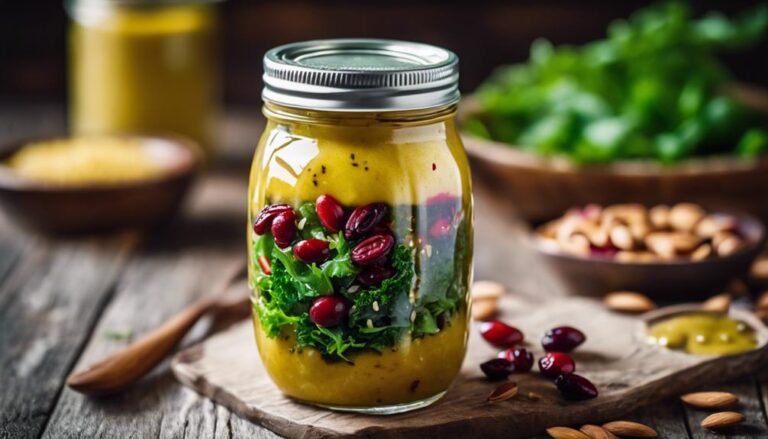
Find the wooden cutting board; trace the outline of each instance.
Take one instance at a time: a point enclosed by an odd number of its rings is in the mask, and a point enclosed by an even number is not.
[[[536,357],[541,355],[540,338],[547,329],[561,325],[570,325],[581,329],[587,336],[587,342],[574,352],[578,373],[587,377],[599,387],[599,398],[584,402],[567,402],[560,397],[552,382],[534,373],[512,375],[510,379],[518,382],[521,393],[513,399],[498,403],[487,403],[486,396],[498,385],[485,380],[478,366],[483,361],[495,357],[497,351],[482,340],[474,326],[470,340],[469,351],[461,373],[445,397],[426,409],[394,416],[365,416],[333,412],[297,403],[282,395],[271,382],[259,360],[250,322],[239,323],[228,330],[178,354],[173,361],[173,372],[182,382],[249,419],[287,437],[317,438],[351,436],[372,438],[417,437],[421,439],[455,437],[513,438],[536,434],[551,426],[602,422],[615,419],[644,405],[707,385],[728,381],[768,365],[768,329],[750,314],[734,312],[735,317],[744,319],[758,329],[760,348],[749,353],[719,358],[708,358],[655,348],[642,343],[644,324],[640,318],[608,312],[599,302],[582,298],[568,298],[534,304],[508,298],[503,303],[503,319],[523,330]],[[529,391],[541,395],[537,400],[526,397]]]

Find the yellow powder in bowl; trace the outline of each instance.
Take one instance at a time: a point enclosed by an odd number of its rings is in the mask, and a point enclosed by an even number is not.
[[[152,178],[161,174],[163,170],[162,161],[153,156],[151,148],[147,147],[145,140],[126,137],[79,137],[73,138],[31,143],[24,146],[8,159],[7,165],[21,177],[44,183],[62,185],[74,185],[100,183],[112,184]]]

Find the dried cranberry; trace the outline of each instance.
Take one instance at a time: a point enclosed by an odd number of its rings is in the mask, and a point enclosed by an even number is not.
[[[426,203],[428,207],[430,215],[439,216],[447,216],[451,217],[461,210],[461,202],[460,198],[452,194],[445,192],[443,192],[427,198]]]
[[[275,205],[267,206],[261,210],[254,221],[253,230],[257,235],[263,235],[270,228],[275,217],[279,214],[288,210],[293,210],[292,207],[286,204],[279,204]]]
[[[554,378],[560,375],[572,374],[575,370],[575,362],[568,354],[560,352],[550,352],[539,359],[539,369],[542,375],[550,378]]]
[[[522,342],[524,338],[523,334],[520,330],[497,320],[491,320],[482,323],[480,326],[480,332],[484,339],[496,347],[506,348],[513,346]]]
[[[499,353],[498,357],[505,359],[513,363],[515,372],[521,373],[530,371],[534,362],[534,355],[524,348],[510,348]]]
[[[505,359],[497,358],[484,362],[479,366],[488,379],[494,381],[506,379],[514,370],[514,366],[513,363]]]
[[[576,401],[592,399],[598,396],[598,390],[589,380],[579,375],[573,374],[568,374],[566,375],[560,375],[556,378],[555,383],[558,389],[565,399]]]
[[[296,234],[296,225],[295,223],[296,215],[293,209],[291,209],[278,214],[272,222],[271,231],[277,245],[281,248],[289,247]]]
[[[316,200],[316,210],[319,220],[326,229],[331,232],[337,232],[341,229],[344,217],[344,210],[341,204],[336,199],[329,195],[321,195]]]
[[[309,311],[310,319],[319,326],[330,327],[336,326],[342,322],[347,315],[349,310],[349,305],[346,300],[339,296],[322,296],[314,300],[314,301]]]
[[[384,280],[394,276],[395,272],[394,268],[384,265],[372,265],[363,270],[358,276],[357,278],[359,282],[367,286],[377,286]]]
[[[431,225],[428,232],[430,237],[437,238],[442,238],[447,236],[451,233],[452,227],[451,220],[444,218],[439,218]]]
[[[297,259],[307,264],[316,263],[320,263],[326,260],[330,255],[329,243],[326,241],[318,239],[309,239],[298,242],[293,248],[293,253]]]
[[[271,265],[269,261],[266,256],[262,255],[260,256],[259,256],[257,260],[262,272],[267,275],[271,275],[272,273],[271,269]]]
[[[352,213],[348,219],[345,226],[345,238],[352,239],[362,237],[370,231],[382,221],[388,210],[386,205],[382,203],[372,203],[367,205],[356,208]]]
[[[572,327],[566,326],[557,327],[547,331],[542,339],[542,345],[545,350],[549,352],[570,352],[580,345],[586,340],[586,336],[580,331]]]
[[[380,234],[369,237],[358,244],[352,249],[351,254],[352,262],[360,266],[371,265],[382,257],[387,255],[394,245],[394,238],[390,235]]]

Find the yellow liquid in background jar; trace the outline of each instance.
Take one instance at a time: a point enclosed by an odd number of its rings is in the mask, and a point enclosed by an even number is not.
[[[472,234],[472,210],[469,168],[463,147],[454,127],[451,114],[433,120],[410,124],[383,120],[381,115],[328,115],[329,121],[306,123],[269,119],[255,156],[250,176],[249,225],[265,204],[285,203],[295,206],[329,193],[347,207],[383,201],[393,208],[400,206],[424,206],[429,198],[441,194],[451,194],[459,197],[468,235]],[[259,352],[266,369],[277,386],[286,394],[297,399],[337,407],[370,407],[399,404],[422,400],[440,394],[447,389],[458,374],[466,352],[469,318],[469,298],[465,296],[461,306],[439,333],[412,339],[408,333],[394,348],[382,351],[364,350],[350,355],[351,362],[325,360],[314,348],[296,349],[294,331],[284,329],[279,337],[271,338],[266,335],[255,312],[254,325]],[[457,280],[467,286],[471,281],[472,238],[459,264],[465,264]],[[423,248],[416,252],[416,273],[425,289],[423,274],[418,271],[427,256]],[[413,230],[414,235],[426,236],[428,225],[419,223]],[[254,235],[250,226],[248,232],[249,249]],[[321,118],[325,116],[308,112],[309,118]],[[253,275],[255,260],[248,264]],[[258,300],[258,290],[253,300]]]
[[[218,95],[218,63],[215,47],[216,16],[213,5],[168,5],[152,7],[115,6],[106,11],[84,11],[72,20],[70,30],[70,113],[72,134],[80,135],[126,133],[177,133],[197,140],[210,157],[214,142],[215,114]]]

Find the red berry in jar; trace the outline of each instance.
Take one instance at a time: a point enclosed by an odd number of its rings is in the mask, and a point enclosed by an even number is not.
[[[502,348],[507,348],[513,346],[522,342],[524,338],[523,334],[520,330],[497,320],[491,320],[482,323],[480,326],[480,332],[484,339],[493,345]]]
[[[264,207],[255,218],[253,226],[253,231],[258,235],[264,235],[271,226],[276,216],[288,210],[293,210],[292,207],[286,204],[278,204]]]
[[[587,379],[579,375],[573,374],[566,375],[561,375],[556,378],[555,383],[558,389],[565,399],[576,401],[592,399],[598,396],[598,391],[595,385]]]
[[[501,358],[497,358],[484,362],[479,366],[488,379],[494,381],[506,379],[513,371],[514,369],[512,362]]]
[[[359,282],[367,286],[377,286],[386,279],[391,278],[395,273],[394,268],[383,265],[373,265],[365,269],[359,274],[357,278]]]
[[[575,363],[571,356],[565,353],[559,352],[550,352],[539,359],[539,369],[542,375],[553,379],[559,375],[567,375],[575,372]]]
[[[450,235],[452,229],[452,225],[450,220],[445,218],[439,218],[431,225],[428,232],[430,237],[437,238],[442,238]]]
[[[351,259],[353,263],[360,266],[371,265],[378,261],[383,257],[389,254],[394,245],[394,239],[391,235],[385,234],[380,234],[369,237],[358,244],[351,250]]]
[[[349,306],[347,301],[343,298],[339,296],[323,296],[314,300],[309,312],[310,319],[317,325],[325,327],[331,327],[339,325],[346,317],[349,311]]]
[[[386,205],[382,203],[373,203],[356,208],[352,213],[348,219],[345,226],[345,238],[350,239],[363,237],[382,221],[388,210]]]
[[[271,231],[277,245],[281,248],[289,247],[296,234],[296,226],[295,222],[296,216],[294,211],[292,208],[291,210],[287,210],[277,215],[272,222]]]
[[[521,373],[527,372],[531,370],[534,362],[534,357],[532,353],[523,348],[510,348],[499,353],[498,357],[511,361],[514,367],[514,372]]]
[[[557,327],[547,331],[542,339],[542,345],[545,350],[549,352],[570,352],[580,345],[586,340],[586,336],[580,331],[572,327],[566,326]]]
[[[326,241],[318,239],[309,239],[298,242],[293,248],[294,256],[299,260],[307,264],[316,263],[320,263],[328,259],[330,252],[329,243]]]
[[[316,211],[321,224],[330,232],[337,232],[342,228],[344,216],[344,211],[343,207],[336,199],[329,195],[321,195],[316,200]]]

